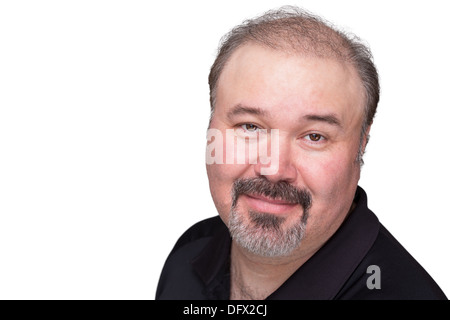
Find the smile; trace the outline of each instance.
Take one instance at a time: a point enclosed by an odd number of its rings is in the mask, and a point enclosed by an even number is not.
[[[271,198],[266,197],[261,195],[255,195],[243,194],[242,199],[249,208],[254,211],[261,212],[276,214],[287,214],[292,213],[299,204],[289,202],[284,200],[279,200]]]

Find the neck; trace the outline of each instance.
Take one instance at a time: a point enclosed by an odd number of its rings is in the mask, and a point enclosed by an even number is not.
[[[231,254],[231,299],[261,300],[266,298],[277,289],[305,262],[311,257],[313,253],[307,254],[300,252],[294,252],[291,256],[277,257],[264,257],[258,256],[239,246],[233,240]]]

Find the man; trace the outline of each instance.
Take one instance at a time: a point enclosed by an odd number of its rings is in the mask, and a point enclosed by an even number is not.
[[[180,238],[169,256],[162,272],[156,295],[156,299],[446,299],[444,293],[426,272],[390,234],[367,207],[367,195],[358,185],[363,155],[379,99],[378,75],[369,50],[356,39],[332,28],[319,18],[290,6],[248,21],[232,30],[224,39],[209,76],[211,111],[207,151],[207,169],[211,193],[219,216],[197,223]]]

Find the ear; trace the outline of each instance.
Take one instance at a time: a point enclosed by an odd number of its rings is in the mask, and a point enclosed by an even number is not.
[[[370,138],[370,134],[371,126],[370,124],[366,129],[364,135],[362,143],[362,154],[364,154],[365,150]]]
[[[364,162],[363,158],[365,151],[366,147],[370,137],[370,133],[371,125],[369,125],[365,130],[365,131],[362,137],[360,137],[360,143],[358,153],[356,159],[356,161],[359,165],[361,168],[364,164]]]

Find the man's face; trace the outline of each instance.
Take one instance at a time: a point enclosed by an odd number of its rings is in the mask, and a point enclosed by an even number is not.
[[[217,88],[215,111],[209,128],[219,130],[225,138],[227,129],[234,129],[233,139],[223,139],[224,160],[228,144],[243,140],[249,149],[252,138],[263,134],[263,129],[269,131],[278,129],[278,154],[269,156],[279,156],[277,173],[264,175],[264,168],[271,166],[258,158],[256,163],[248,160],[245,164],[230,163],[206,165],[212,197],[222,219],[235,232],[236,238],[243,237],[238,243],[245,247],[244,241],[257,240],[246,249],[262,255],[288,255],[298,248],[305,248],[304,252],[314,252],[337,230],[350,209],[359,178],[360,168],[357,159],[363,115],[364,96],[362,86],[355,70],[349,66],[332,59],[310,57],[278,51],[248,43],[234,52],[221,74]],[[292,235],[301,232],[303,238],[292,241]],[[265,134],[269,144],[273,142],[270,134]],[[281,247],[270,251],[272,245]],[[279,239],[290,243],[276,243]],[[250,248],[258,245],[264,249]],[[274,193],[267,191],[272,186]]]

